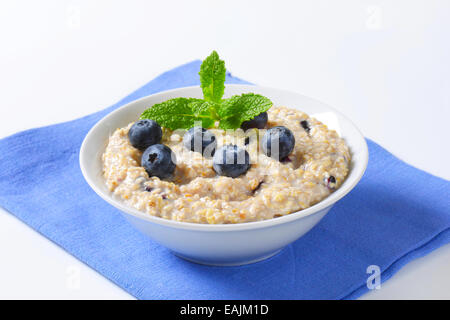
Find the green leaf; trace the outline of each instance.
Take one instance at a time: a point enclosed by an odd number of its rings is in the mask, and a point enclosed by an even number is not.
[[[215,50],[202,62],[199,73],[200,77],[201,86],[205,100],[208,101],[219,103],[224,93],[226,73],[225,65],[224,61],[219,59],[219,56]]]
[[[229,129],[235,129],[239,128],[242,123],[242,122],[237,115],[236,117],[231,117],[226,119],[220,120],[219,124],[219,128],[222,129],[226,130]]]
[[[252,119],[261,113],[267,111],[273,104],[271,100],[258,94],[250,93],[246,93],[248,94],[236,95],[224,100],[217,111],[218,116],[220,120],[219,127],[223,129],[234,129],[239,128],[243,121],[247,121]]]
[[[220,60],[216,50],[202,62],[199,73],[200,77],[201,86],[205,100],[192,98],[175,98],[155,105],[148,109],[141,115],[140,119],[151,119],[157,122],[163,127],[171,129],[188,129],[194,126],[200,120],[203,128],[210,128],[215,125],[216,121],[219,121],[219,127],[223,129],[234,129],[239,128],[242,122],[252,119],[261,113],[266,111],[272,106],[272,102],[266,97],[256,94],[251,93],[234,96],[228,99],[221,100],[224,93],[226,72],[224,61]]]
[[[202,122],[202,127],[208,128],[214,125],[215,120],[213,119],[211,110],[214,106],[212,104],[203,100],[194,98],[174,98],[154,105],[143,112],[139,119],[151,119],[157,122],[160,126],[174,130],[177,129],[188,129],[194,126],[195,122],[200,121]]]

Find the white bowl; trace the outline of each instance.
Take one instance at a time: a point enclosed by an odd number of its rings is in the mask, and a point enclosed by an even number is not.
[[[301,237],[319,222],[337,201],[347,194],[360,180],[366,168],[368,160],[368,149],[363,135],[348,119],[337,111],[320,102],[293,92],[264,87],[245,85],[226,85],[225,97],[237,94],[252,92],[261,94],[271,99],[276,106],[284,106],[298,109],[316,117],[330,127],[337,130],[350,147],[352,158],[349,175],[339,189],[317,204],[301,211],[277,218],[263,221],[236,224],[212,225],[173,221],[146,214],[126,205],[119,200],[113,198],[111,193],[107,188],[103,177],[101,156],[105,149],[109,136],[118,128],[123,127],[136,120],[143,111],[154,104],[174,97],[191,97],[202,98],[202,92],[199,86],[171,90],[148,96],[132,102],[112,112],[99,121],[88,133],[82,145],[80,153],[80,166],[86,181],[101,198],[120,210],[124,217],[139,230],[183,258],[198,263],[212,265],[242,265],[262,260],[275,254],[287,245]]]

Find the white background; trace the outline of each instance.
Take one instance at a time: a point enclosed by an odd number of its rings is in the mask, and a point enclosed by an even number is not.
[[[356,123],[366,136],[373,139],[402,159],[417,167],[450,180],[450,150],[448,140],[450,136],[450,1],[355,0],[333,1],[218,1],[98,1],[19,1],[1,0],[0,8],[0,138],[24,129],[73,119],[107,107],[164,71],[195,59],[201,59],[216,49],[234,75],[258,84],[292,90],[321,100],[339,109]],[[122,290],[7,213],[0,209],[0,298],[132,298]],[[363,298],[450,298],[450,244],[409,264],[378,290],[368,293]]]

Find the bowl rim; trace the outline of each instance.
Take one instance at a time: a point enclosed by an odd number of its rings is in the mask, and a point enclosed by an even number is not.
[[[108,118],[133,104],[151,97],[161,96],[175,93],[180,90],[197,89],[201,86],[189,86],[172,89],[145,96],[127,103],[104,116],[89,130],[82,143],[79,154],[79,164],[84,178],[91,188],[104,200],[122,212],[146,221],[171,228],[200,231],[211,232],[221,231],[222,232],[267,228],[286,223],[312,215],[331,206],[350,192],[361,179],[367,167],[369,155],[366,141],[360,130],[347,117],[337,110],[329,105],[318,100],[292,91],[265,86],[259,86],[244,84],[226,84],[226,87],[241,87],[265,90],[273,90],[281,92],[300,95],[310,100],[321,104],[325,106],[348,122],[358,134],[358,139],[362,141],[363,149],[359,152],[363,153],[361,161],[364,161],[360,167],[359,171],[354,173],[354,177],[350,184],[344,188],[340,187],[328,196],[311,207],[279,217],[265,220],[232,224],[204,224],[171,220],[150,215],[128,206],[116,199],[100,190],[97,186],[94,180],[90,176],[83,160],[86,147],[97,128],[102,126]]]

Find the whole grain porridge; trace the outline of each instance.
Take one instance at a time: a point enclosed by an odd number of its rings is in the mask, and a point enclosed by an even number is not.
[[[213,159],[187,149],[183,143],[183,132],[164,129],[161,143],[170,148],[176,156],[176,165],[173,175],[167,179],[150,176],[141,164],[142,152],[131,145],[127,134],[134,123],[116,130],[110,138],[103,156],[103,173],[109,190],[126,204],[150,215],[178,221],[212,224],[238,223],[270,219],[289,214],[309,207],[321,201],[341,185],[349,172],[350,154],[349,149],[344,140],[322,123],[300,111],[283,107],[273,107],[267,111],[268,121],[264,129],[257,129],[226,131],[218,129],[208,129],[216,136],[218,150],[221,146],[232,144],[247,150],[251,160],[250,167],[246,173],[234,178],[218,175],[213,167]],[[279,161],[268,156],[261,150],[261,138],[267,130],[276,126],[283,126],[289,129],[295,138],[295,146],[290,154]]]

